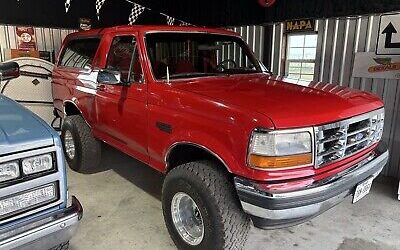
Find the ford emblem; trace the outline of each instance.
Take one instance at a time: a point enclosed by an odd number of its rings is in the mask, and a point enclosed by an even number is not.
[[[358,141],[362,140],[364,137],[363,133],[359,133],[355,135],[355,140]]]

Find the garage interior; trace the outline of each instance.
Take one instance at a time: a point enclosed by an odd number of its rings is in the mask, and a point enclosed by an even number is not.
[[[376,78],[355,71],[355,62],[359,53],[376,53],[379,39],[382,34],[382,15],[400,19],[400,1],[380,0],[327,1],[309,0],[278,0],[268,7],[263,6],[256,0],[215,1],[153,0],[140,1],[116,0],[105,0],[99,8],[98,1],[52,0],[24,1],[0,1],[0,62],[30,57],[41,60],[20,69],[36,74],[25,74],[10,83],[0,82],[1,93],[20,102],[58,129],[60,123],[53,114],[51,86],[51,70],[64,38],[69,34],[78,31],[80,23],[89,21],[93,29],[131,23],[131,9],[134,4],[145,7],[132,24],[153,24],[206,26],[227,28],[239,33],[254,52],[256,56],[274,75],[287,77],[298,83],[309,81],[331,83],[331,91],[339,91],[342,86],[373,93],[385,101],[385,125],[383,139],[391,154],[387,165],[368,196],[353,206],[349,200],[304,224],[290,228],[264,231],[252,227],[245,249],[380,249],[385,250],[400,249],[400,239],[398,235],[400,228],[400,186],[400,79],[398,74]],[[101,168],[95,171],[82,174],[68,170],[69,193],[78,195],[85,209],[85,214],[78,232],[71,241],[70,248],[75,250],[86,249],[176,249],[165,228],[160,201],[164,176],[140,162],[110,147],[105,145]],[[35,38],[35,53],[19,52],[18,27],[30,27]],[[293,30],[288,30],[288,25],[298,26]],[[228,50],[221,53],[235,53]]]
[[[71,249],[176,249],[165,228],[160,201],[163,176],[145,165],[123,154],[112,148],[106,147],[104,155],[104,160],[100,169],[94,173],[84,175],[70,171],[68,173],[70,193],[78,194],[85,209],[85,214],[81,226],[71,242]],[[244,249],[316,249],[338,249],[343,250],[354,249],[373,250],[377,249],[388,250],[399,249],[400,241],[396,232],[399,227],[399,221],[395,216],[399,208],[399,203],[394,194],[396,184],[386,179],[376,181],[370,194],[356,204],[351,204],[351,199],[347,199],[342,203],[327,212],[304,224],[290,228],[264,231],[253,227]]]

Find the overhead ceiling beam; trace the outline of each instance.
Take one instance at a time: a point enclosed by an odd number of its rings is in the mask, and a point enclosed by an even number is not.
[[[307,17],[316,18],[336,17],[354,15],[360,15],[372,13],[379,13],[400,10],[400,0],[310,0],[277,0],[271,7],[265,8],[260,5],[258,1],[273,3],[273,0],[164,0],[130,0],[152,9],[154,11],[147,11],[136,21],[141,24],[157,24],[166,23],[166,16],[159,16],[160,12],[179,19],[198,25],[213,26],[232,26],[256,24],[260,24]],[[100,14],[100,20],[97,19],[95,6],[96,0],[71,0],[71,5],[67,14],[65,10],[65,0],[1,0],[0,5],[0,23],[7,24],[28,25],[52,27],[78,28],[78,19],[83,17],[92,19],[94,27],[102,27],[123,24],[127,24],[132,4],[125,0],[106,0]]]

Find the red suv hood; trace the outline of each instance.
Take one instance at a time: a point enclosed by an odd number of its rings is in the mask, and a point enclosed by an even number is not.
[[[253,75],[240,75],[225,77],[200,78],[174,83],[172,85],[179,89],[210,97],[228,106],[232,105],[241,107],[258,112],[267,116],[272,120],[276,128],[280,129],[285,128],[292,128],[318,125],[348,118],[353,116],[371,111],[382,107],[384,103],[377,97],[368,93],[336,85],[314,82],[303,84],[297,84],[289,83],[290,80],[263,74],[255,74]]]

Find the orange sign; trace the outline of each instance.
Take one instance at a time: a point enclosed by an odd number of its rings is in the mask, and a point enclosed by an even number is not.
[[[25,57],[29,57],[40,58],[40,52],[35,50],[25,50],[11,49],[11,56],[12,60],[14,58]]]

